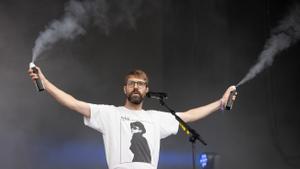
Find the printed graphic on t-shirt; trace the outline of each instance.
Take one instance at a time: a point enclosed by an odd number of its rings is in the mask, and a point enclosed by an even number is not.
[[[134,155],[132,162],[142,162],[151,163],[151,154],[148,143],[146,139],[146,138],[142,135],[146,133],[146,130],[144,126],[141,122],[137,121],[135,122],[130,123],[131,131],[133,135],[132,136],[130,149]]]
[[[120,129],[121,138],[120,142],[121,148],[121,163],[136,162],[140,162],[151,163],[151,151],[153,140],[151,143],[151,139],[153,135],[153,125],[151,122],[144,120],[146,121],[140,121],[126,117],[122,117],[120,123],[121,128]]]

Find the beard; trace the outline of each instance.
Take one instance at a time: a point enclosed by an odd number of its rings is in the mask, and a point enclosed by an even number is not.
[[[144,98],[141,93],[137,90],[136,89],[134,90],[128,95],[127,96],[128,101],[132,103],[132,104],[136,104],[137,105],[141,104]]]

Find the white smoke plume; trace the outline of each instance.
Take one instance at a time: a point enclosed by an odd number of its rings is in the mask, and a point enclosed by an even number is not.
[[[250,69],[248,73],[237,85],[238,86],[239,86],[252,79],[259,73],[265,69],[266,67],[271,66],[276,55],[283,50],[286,49],[299,40],[300,36],[300,7],[298,4],[293,7],[288,15],[280,21],[278,26],[274,29],[271,31],[271,35],[270,37],[266,42],[263,50],[259,55],[257,63],[253,66]]]
[[[98,27],[106,34],[108,34],[112,28],[123,24],[131,28],[135,28],[136,23],[136,19],[141,15],[142,7],[145,6],[150,6],[154,4],[149,0],[82,0],[84,1],[76,0],[70,0],[65,6],[65,14],[59,20],[55,20],[50,23],[42,33],[41,31],[35,42],[32,52],[32,62],[33,62],[47,49],[60,40],[71,40],[80,35],[84,35],[88,26],[92,24]]]

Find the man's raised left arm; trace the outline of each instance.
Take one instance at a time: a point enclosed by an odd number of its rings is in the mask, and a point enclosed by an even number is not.
[[[177,114],[183,121],[188,122],[193,122],[203,118],[216,111],[222,109],[224,109],[225,105],[226,105],[231,91],[235,91],[236,89],[236,87],[234,86],[230,86],[225,92],[222,97],[218,100],[206,105],[199,107],[194,108],[181,113],[177,113]],[[233,100],[235,100],[237,92],[233,97]]]

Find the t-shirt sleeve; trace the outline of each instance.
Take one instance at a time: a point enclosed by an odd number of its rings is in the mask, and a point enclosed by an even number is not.
[[[104,134],[109,124],[106,124],[111,121],[110,120],[112,115],[112,111],[114,108],[114,106],[108,105],[103,105],[93,104],[89,103],[90,109],[90,117],[84,117],[84,123],[85,125],[94,129]]]
[[[160,112],[159,115],[158,120],[159,118],[160,134],[160,138],[162,139],[167,137],[173,134],[173,135],[177,134],[179,126],[179,123],[172,114],[164,112]]]

